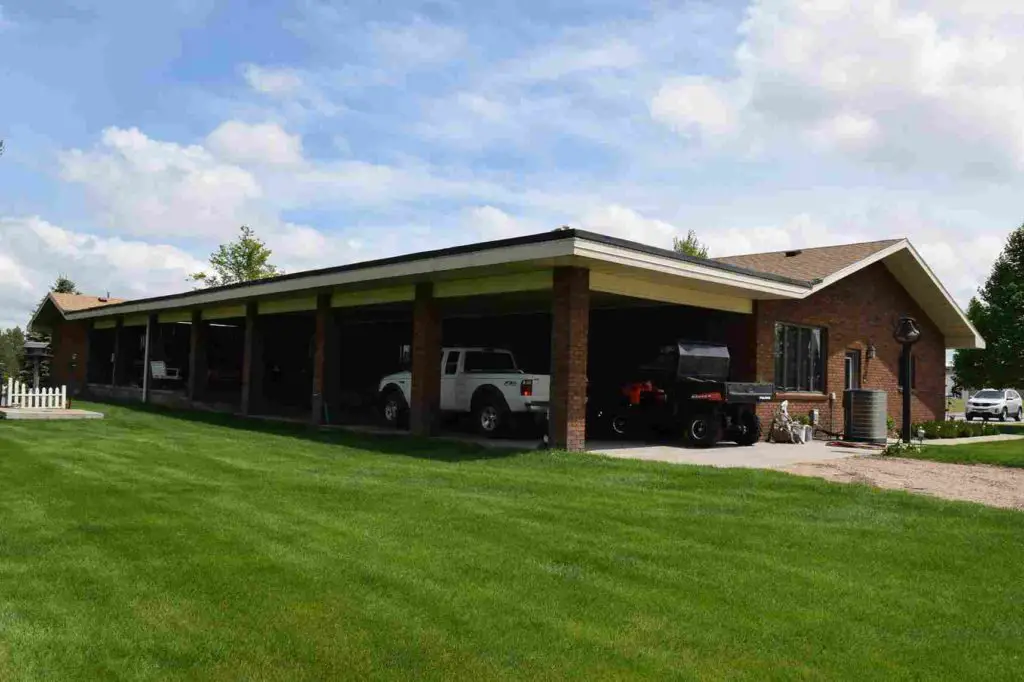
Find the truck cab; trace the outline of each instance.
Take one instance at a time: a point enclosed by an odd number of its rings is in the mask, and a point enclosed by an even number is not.
[[[444,347],[441,354],[440,409],[443,414],[472,414],[475,429],[484,435],[495,436],[508,429],[522,416],[529,416],[536,420],[542,420],[547,418],[550,380],[548,375],[527,374],[519,369],[512,353],[504,349],[476,347]],[[388,375],[382,379],[379,386],[381,413],[386,424],[397,426],[405,422],[411,401],[412,373],[406,371]]]

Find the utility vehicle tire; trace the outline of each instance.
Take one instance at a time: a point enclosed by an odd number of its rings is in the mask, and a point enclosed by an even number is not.
[[[478,433],[490,438],[496,437],[506,431],[511,421],[511,413],[504,400],[500,400],[495,397],[486,396],[475,401],[472,413],[475,428]]]
[[[719,425],[713,414],[696,414],[691,417],[685,422],[686,426],[686,439],[692,446],[705,448],[713,446],[719,441]]]
[[[1018,410],[1015,417],[1015,421],[1019,422],[1024,421],[1024,408],[1018,408]]]
[[[745,413],[740,418],[740,422],[744,429],[744,433],[737,438],[737,444],[744,446],[752,446],[760,440],[762,435],[762,425],[759,416],[753,413]]]
[[[1008,412],[1006,408],[1004,407],[1001,412],[1000,417],[1000,422],[1006,422],[1008,418]]]
[[[401,428],[405,426],[408,420],[408,405],[401,391],[395,388],[391,388],[384,392],[381,402],[381,415],[385,424],[393,428]]]

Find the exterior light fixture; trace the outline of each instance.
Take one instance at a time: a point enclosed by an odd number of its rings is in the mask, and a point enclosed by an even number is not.
[[[869,361],[875,359],[877,353],[876,348],[874,344],[869,342],[866,352],[866,357]]]

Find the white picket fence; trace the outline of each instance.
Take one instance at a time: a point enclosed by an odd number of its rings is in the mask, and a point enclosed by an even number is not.
[[[5,390],[0,398],[0,407],[11,408],[38,409],[64,409],[67,404],[67,394],[66,385],[59,388],[51,388],[33,389],[22,383],[9,378]]]

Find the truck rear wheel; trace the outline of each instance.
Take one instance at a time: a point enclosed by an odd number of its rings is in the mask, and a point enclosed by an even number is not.
[[[686,437],[688,442],[697,447],[710,447],[716,444],[719,438],[719,426],[713,414],[699,414],[693,416],[687,421],[686,430]]]
[[[503,432],[510,423],[510,413],[507,406],[495,399],[487,397],[477,401],[473,411],[473,417],[476,430],[482,435],[489,437],[495,437]]]
[[[755,414],[751,412],[742,415],[739,420],[740,424],[743,428],[743,433],[738,436],[736,441],[738,445],[747,446],[752,446],[760,440],[762,435],[762,426],[760,418]]]

